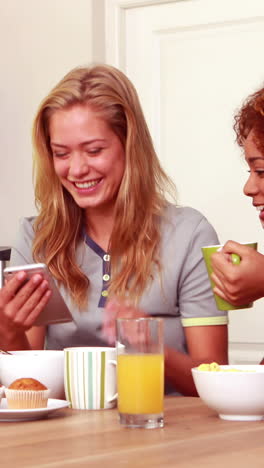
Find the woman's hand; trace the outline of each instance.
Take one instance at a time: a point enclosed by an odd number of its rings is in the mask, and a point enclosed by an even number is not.
[[[145,312],[129,304],[129,302],[116,299],[112,299],[107,302],[105,309],[103,322],[102,333],[104,338],[108,341],[109,345],[114,345],[116,338],[116,319],[121,318],[137,318],[150,317]]]
[[[214,292],[218,295],[232,304],[237,306],[249,303],[264,296],[264,256],[251,247],[232,241],[228,241],[221,251],[213,254],[211,260],[213,273],[211,277],[215,284]],[[238,254],[241,259],[239,265],[233,265],[230,256],[233,253]]]
[[[27,277],[26,273],[22,271],[13,276],[4,286],[0,291],[0,329],[1,347],[4,347],[4,343],[7,343],[13,339],[13,337],[23,334],[30,328],[50,298],[51,292],[48,288],[48,282],[43,279],[42,275],[38,274],[33,275],[31,279],[24,284]]]

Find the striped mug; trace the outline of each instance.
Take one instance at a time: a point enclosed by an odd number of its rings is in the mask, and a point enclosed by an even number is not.
[[[64,349],[64,385],[66,398],[70,403],[71,408],[76,409],[107,409],[115,407],[117,401],[116,378],[116,348],[102,347],[73,347]]]

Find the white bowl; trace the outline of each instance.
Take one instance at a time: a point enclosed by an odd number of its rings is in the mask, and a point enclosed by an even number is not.
[[[0,354],[0,382],[3,386],[7,387],[15,380],[19,378],[28,377],[33,378],[38,380],[51,390],[49,397],[55,399],[65,399],[64,384],[64,352],[59,350],[58,351],[48,350],[26,350],[24,351],[11,351],[12,355],[6,354]]]
[[[220,418],[228,420],[243,420],[247,421],[264,419],[264,366],[260,365],[226,365],[221,367],[224,371],[204,371],[197,368],[192,368],[192,373],[194,381],[198,394],[207,406],[216,411]],[[227,370],[236,368],[240,372],[225,372]]]

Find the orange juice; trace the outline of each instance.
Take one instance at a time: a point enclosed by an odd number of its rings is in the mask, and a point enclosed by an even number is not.
[[[163,354],[124,354],[117,357],[117,374],[118,396],[118,409],[120,413],[137,414],[158,414],[163,412],[164,382],[164,358]]]

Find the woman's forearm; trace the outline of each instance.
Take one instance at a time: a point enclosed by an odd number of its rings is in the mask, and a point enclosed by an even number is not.
[[[196,366],[199,363],[195,363],[193,359],[188,355],[182,353],[169,348],[165,348],[164,355],[165,353],[165,376],[175,388],[178,391],[184,395],[189,396],[197,396],[196,389],[192,377],[191,372],[191,368]]]
[[[191,369],[199,365],[203,362],[212,362],[213,359],[208,358],[204,358],[204,360],[192,358],[190,355],[182,353],[173,349],[169,348],[165,348],[165,376],[175,388],[185,396],[198,396],[194,382],[192,376]],[[218,364],[227,364],[227,358],[225,362],[225,360],[218,359]]]
[[[30,344],[26,335],[26,333],[20,332],[18,333],[14,331],[7,334],[1,343],[1,348],[7,351],[24,350],[30,350],[31,348]]]

